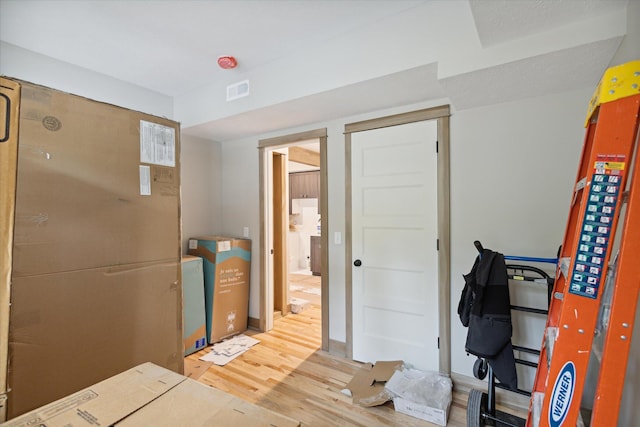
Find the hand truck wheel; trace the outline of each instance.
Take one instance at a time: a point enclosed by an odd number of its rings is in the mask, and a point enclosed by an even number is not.
[[[483,415],[487,410],[487,394],[477,389],[471,389],[469,393],[467,405],[467,427],[481,427],[485,425]]]
[[[486,360],[486,359],[481,358],[477,358],[475,362],[473,367],[473,371],[474,377],[479,378],[477,379],[483,380],[486,376],[488,372],[488,364]]]

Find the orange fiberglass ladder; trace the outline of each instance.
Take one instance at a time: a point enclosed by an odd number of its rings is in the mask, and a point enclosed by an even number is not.
[[[527,421],[527,426],[576,426],[578,420],[587,421],[590,413],[590,427],[617,426],[640,284],[640,162],[638,150],[638,131],[640,108],[640,61],[633,61],[606,70],[591,101],[587,118],[585,139],[572,202],[562,246]],[[592,408],[581,408],[587,376],[596,380]]]

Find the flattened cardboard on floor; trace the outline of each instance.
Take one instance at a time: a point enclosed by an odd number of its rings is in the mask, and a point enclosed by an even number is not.
[[[365,364],[354,376],[351,381],[347,384],[346,388],[350,390],[353,398],[353,403],[366,407],[381,405],[390,400],[390,396],[385,391],[385,383],[391,378],[395,371],[402,368],[404,361],[377,361],[374,366],[369,363]]]
[[[171,427],[182,425],[193,427],[218,425],[223,426],[237,426],[292,427],[300,426],[299,422],[244,401],[224,392],[205,385],[150,363],[144,363],[84,389],[78,392],[16,418],[4,425],[6,427],[28,427],[38,425],[45,425],[49,427],[115,426],[120,427],[138,426]]]

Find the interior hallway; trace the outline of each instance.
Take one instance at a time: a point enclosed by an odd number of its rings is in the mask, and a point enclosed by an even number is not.
[[[309,302],[309,305],[320,306],[321,304],[321,277],[312,275],[310,271],[299,271],[301,272],[289,273],[289,298],[295,298],[305,300]]]

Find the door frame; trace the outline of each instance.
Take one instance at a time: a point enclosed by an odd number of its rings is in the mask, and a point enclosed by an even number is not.
[[[280,310],[283,316],[288,314],[287,304],[288,304],[288,286],[274,286],[277,281],[288,281],[288,241],[287,237],[288,227],[288,204],[286,176],[287,172],[286,164],[288,156],[273,150],[271,159],[272,172],[272,195],[271,200],[273,204],[273,222],[272,247],[274,248],[273,261],[272,259],[274,289],[273,296],[273,305],[274,311]],[[280,211],[280,215],[275,216],[276,206]]]
[[[259,140],[258,148],[259,154],[259,185],[260,233],[260,310],[259,329],[264,332],[273,329],[273,312],[272,308],[273,274],[273,266],[271,252],[273,245],[272,227],[270,227],[271,209],[272,202],[269,198],[272,183],[269,164],[271,158],[270,154],[272,149],[295,145],[300,142],[308,140],[317,139],[319,143],[320,167],[320,186],[321,244],[321,310],[322,350],[329,351],[329,292],[328,279],[329,275],[328,254],[328,204],[327,153],[326,149],[327,141],[327,128],[322,128],[314,130]]]
[[[436,107],[346,124],[345,125],[345,278],[346,329],[347,339],[347,357],[353,359],[353,324],[352,271],[352,210],[351,165],[352,161],[351,138],[352,133],[428,120],[437,120],[437,181],[438,264],[439,358],[439,373],[450,376],[451,370],[451,318],[450,243],[450,134],[449,124],[450,110],[449,104]]]

